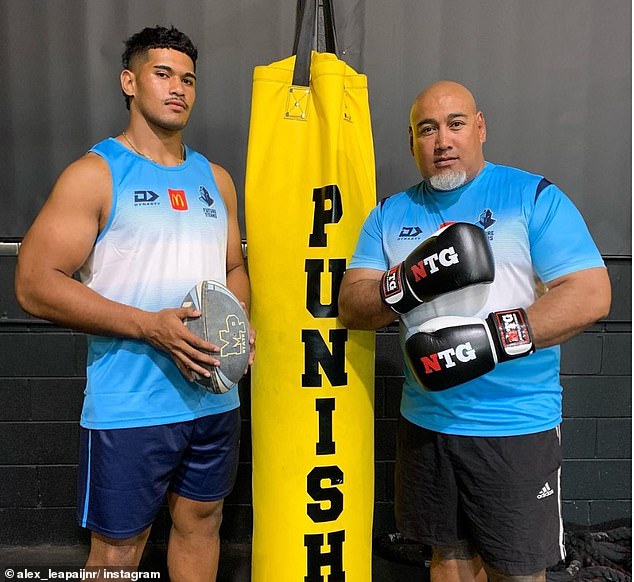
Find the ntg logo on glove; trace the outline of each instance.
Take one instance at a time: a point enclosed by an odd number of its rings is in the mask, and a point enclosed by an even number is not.
[[[410,265],[410,270],[414,278],[414,281],[417,282],[431,274],[438,272],[440,269],[436,264],[436,260],[443,267],[449,267],[460,262],[458,255],[452,246],[442,250],[438,253],[435,253],[414,264]],[[424,267],[427,266],[428,270]]]
[[[380,287],[382,300],[398,314],[406,313],[422,303],[432,301],[437,296],[475,284],[488,283],[494,281],[494,259],[485,232],[477,226],[469,223],[454,223],[441,229],[425,240],[410,253],[403,262],[393,267],[383,274]]]
[[[455,348],[449,348],[428,356],[422,356],[420,360],[424,367],[424,373],[429,374],[456,366],[454,358],[459,362],[466,363],[477,358],[476,353],[469,341],[465,343],[460,344]]]
[[[490,313],[486,320],[470,317],[445,316],[432,319],[415,328],[405,342],[406,360],[412,372],[420,384],[430,390],[443,390],[471,380],[490,371],[499,363],[529,355],[535,351],[534,343],[526,312],[521,308]]]

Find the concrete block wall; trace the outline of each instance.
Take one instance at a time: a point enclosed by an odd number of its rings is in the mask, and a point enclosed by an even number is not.
[[[75,524],[75,486],[78,445],[78,424],[84,384],[85,336],[31,318],[19,308],[13,294],[14,255],[6,243],[0,258],[0,544],[21,545],[41,543],[70,544],[87,542],[89,535]],[[631,516],[631,258],[606,258],[614,290],[613,307],[608,318],[562,346],[562,381],[564,388],[564,420],[562,431],[564,454],[562,483],[565,521],[588,525]],[[401,362],[396,329],[391,327],[376,333],[375,467],[375,533],[393,531],[393,486],[395,435],[401,388]],[[226,502],[222,533],[225,541],[249,541],[251,536],[252,516],[249,376],[240,383],[243,426],[237,486]],[[151,540],[165,541],[170,524],[165,509],[154,526]]]

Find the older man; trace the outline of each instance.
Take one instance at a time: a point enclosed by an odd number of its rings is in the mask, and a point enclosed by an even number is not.
[[[561,458],[559,427],[561,421],[560,344],[609,313],[610,285],[604,263],[579,212],[559,188],[541,176],[484,161],[483,146],[487,138],[485,120],[469,90],[456,82],[439,81],[419,93],[410,111],[409,143],[423,181],[380,202],[367,218],[339,294],[339,317],[350,328],[378,329],[398,318],[406,364],[397,449],[396,494],[397,525],[404,535],[433,546],[432,582],[482,580],[486,571],[490,581],[545,581],[545,569],[564,557],[559,481]]]

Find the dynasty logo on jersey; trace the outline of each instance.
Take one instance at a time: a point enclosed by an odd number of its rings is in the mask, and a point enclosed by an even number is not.
[[[134,190],[134,202],[135,206],[157,206],[161,204],[157,201],[160,196],[153,191],[149,190]]]
[[[415,238],[419,236],[422,232],[421,228],[417,226],[403,226],[400,232],[398,237],[399,239],[404,238]]]

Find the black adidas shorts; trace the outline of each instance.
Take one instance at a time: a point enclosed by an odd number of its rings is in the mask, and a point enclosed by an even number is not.
[[[432,546],[454,546],[458,543],[469,542],[486,563],[499,571],[512,575],[527,575],[538,572],[561,561],[565,557],[560,497],[560,476],[561,454],[559,428],[534,434],[508,437],[467,437],[437,433],[413,424],[401,416],[398,429],[395,503],[397,527],[403,535]]]

